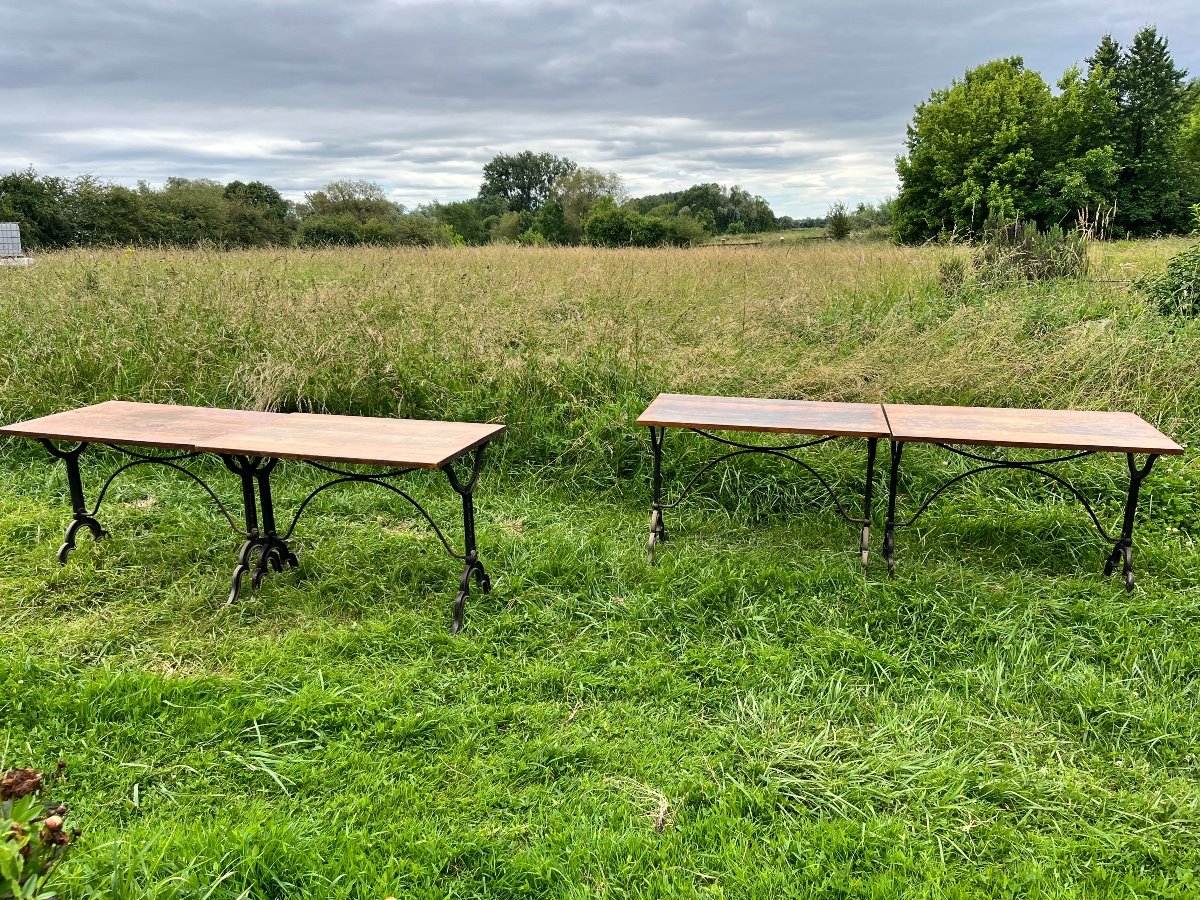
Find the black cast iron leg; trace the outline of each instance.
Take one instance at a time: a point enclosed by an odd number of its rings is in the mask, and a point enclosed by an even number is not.
[[[1118,559],[1122,561],[1122,573],[1127,591],[1132,591],[1134,587],[1134,577],[1132,559],[1132,539],[1137,505],[1142,481],[1148,476],[1157,456],[1152,454],[1148,456],[1145,465],[1139,468],[1134,454],[1130,453],[1126,455],[1130,477],[1130,483],[1125,506],[1121,536],[1114,546],[1105,564],[1104,572],[1105,576],[1113,574]]]
[[[890,467],[888,487],[888,510],[885,528],[884,554],[887,565],[889,577],[894,575],[894,553],[896,518],[896,502],[898,475],[904,443],[900,441],[891,440],[890,445]]]
[[[647,547],[649,565],[653,565],[655,561],[655,548],[657,543],[665,543],[668,539],[663,520],[662,499],[662,451],[666,431],[665,427],[649,426],[653,460],[652,481],[652,510],[650,524],[650,532]]]
[[[257,589],[268,571],[268,566],[278,572],[282,572],[284,566],[298,567],[298,559],[285,541],[278,535],[274,511],[270,479],[271,474],[278,463],[277,459],[272,458],[260,462],[254,469],[254,475],[258,488],[259,504],[262,520],[263,550],[252,577],[252,586]]]
[[[90,513],[86,505],[78,459],[89,444],[83,443],[69,450],[63,450],[56,447],[48,440],[41,440],[42,445],[55,457],[63,460],[66,467],[73,517],[66,531],[63,543],[55,556],[61,565],[65,565],[70,553],[76,546],[76,536],[80,529],[86,527],[96,540],[108,535],[97,519]]]
[[[449,632],[453,635],[460,632],[464,624],[466,604],[470,591],[470,582],[473,577],[483,594],[489,593],[491,588],[490,578],[479,559],[476,541],[473,491],[478,480],[482,465],[483,454],[486,444],[475,449],[471,476],[465,484],[460,482],[449,463],[443,469],[452,487],[462,498],[464,526],[464,568],[459,580],[459,589],[453,604],[453,617]]]
[[[878,442],[878,438],[869,438],[868,445],[866,475],[866,481],[864,493],[863,524],[860,544],[861,564],[865,575],[868,568],[870,531],[872,517],[874,473]]]
[[[276,549],[274,544],[277,540],[272,497],[270,487],[270,474],[277,462],[276,460],[258,460],[252,472],[258,488],[259,506],[261,517],[262,549],[251,578],[251,586],[257,590],[270,565],[274,561],[278,572],[282,567],[275,559]]]
[[[240,549],[231,581],[231,589],[228,604],[237,603],[243,578],[250,570],[255,551],[261,548],[263,541],[261,536],[257,514],[257,501],[255,493],[254,467],[250,460],[245,457],[222,456],[222,460],[231,471],[239,475],[241,481],[245,526],[245,540]]]

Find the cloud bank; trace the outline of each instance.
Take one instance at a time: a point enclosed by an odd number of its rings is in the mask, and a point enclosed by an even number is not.
[[[973,0],[933,0],[919,5],[863,0],[708,0],[581,3],[562,0],[212,0],[189,4],[172,0],[47,0],[39,5],[0,0],[0,172],[33,165],[45,174],[91,174],[128,184],[175,176],[267,181],[295,198],[339,177],[377,180],[405,205],[474,196],[483,164],[498,152],[547,151],[623,175],[633,193],[659,192],[711,181],[742,186],[767,198],[778,214],[821,215],[831,201],[876,200],[896,190],[895,162],[914,105],[976,63],[1017,54],[1051,81],[1088,54],[1105,31],[1126,42],[1146,23],[1168,36],[1177,63],[1200,73],[1200,21],[1191,2],[1097,4],[1062,0],[997,5]]]

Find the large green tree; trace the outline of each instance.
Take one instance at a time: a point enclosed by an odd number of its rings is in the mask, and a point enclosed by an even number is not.
[[[1087,75],[1074,68],[1065,73],[1053,94],[1038,73],[1028,71],[1019,57],[989,62],[973,69],[918,107],[907,133],[907,153],[896,160],[902,186],[895,207],[895,228],[898,239],[917,242],[944,232],[976,234],[989,219],[1032,221],[1042,227],[1115,214],[1115,231],[1134,235],[1183,229],[1189,220],[1188,206],[1197,200],[1200,165],[1189,162],[1189,108],[1193,101],[1184,83],[1186,73],[1174,64],[1164,39],[1151,26],[1138,32],[1128,50],[1106,34],[1088,60]]]
[[[546,153],[535,153],[527,150],[513,155],[499,154],[483,166],[483,180],[479,192],[479,199],[502,198],[508,210],[520,213],[537,211],[550,196],[557,180],[575,170],[578,165],[569,159]]]
[[[1175,66],[1166,41],[1152,26],[1138,32],[1129,48],[1124,50],[1107,34],[1089,60],[1089,78],[1103,79],[1107,83],[1116,108],[1108,126],[1119,168],[1115,194],[1117,225],[1133,235],[1177,230],[1187,225],[1190,179],[1181,151],[1180,137],[1188,111],[1188,95],[1185,85],[1186,71]]]
[[[1194,167],[1200,166],[1200,79],[1193,79],[1188,89],[1188,111],[1181,132],[1180,148],[1183,155]]]
[[[553,242],[576,244],[581,243],[584,236],[584,224],[600,199],[608,198],[619,204],[627,200],[627,193],[622,179],[618,174],[587,167],[579,167],[559,177],[554,184],[547,206],[557,206],[558,211],[551,210],[545,218],[561,229],[561,238],[551,234],[544,235]],[[561,213],[561,226],[557,224]]]
[[[990,219],[1035,218],[1044,202],[1038,195],[1039,180],[1046,167],[1047,134],[1051,127],[1053,96],[1039,73],[1028,70],[1019,56],[989,62],[966,72],[963,79],[933,92],[929,100],[919,105],[907,130],[907,154],[898,158],[897,167],[902,185],[895,205],[894,224],[899,240],[920,241],[943,232],[976,232]]]
[[[1045,166],[1035,195],[1038,224],[1044,225],[1067,225],[1080,218],[1091,221],[1111,211],[1119,169],[1112,133],[1118,110],[1109,79],[1098,75],[1085,78],[1077,67],[1065,73],[1058,83],[1059,93],[1053,100],[1041,157]]]

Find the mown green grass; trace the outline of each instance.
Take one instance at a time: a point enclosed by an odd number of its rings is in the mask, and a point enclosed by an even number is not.
[[[57,885],[64,897],[978,897],[1195,897],[1200,891],[1197,677],[1200,673],[1200,478],[1194,454],[1160,462],[1145,491],[1136,540],[1137,591],[1097,574],[1107,549],[1060,491],[1012,473],[960,486],[899,538],[897,578],[858,569],[857,539],[809,481],[762,459],[714,475],[667,523],[672,535],[653,569],[645,564],[649,449],[632,419],[657,391],[670,389],[801,397],[1134,409],[1190,446],[1198,434],[1200,327],[1155,317],[1123,282],[1181,246],[1169,242],[1095,248],[1095,282],[944,294],[935,283],[941,250],[825,246],[619,252],[517,250],[213,254],[62,254],[0,277],[0,418],[8,421],[108,398],[506,421],[477,493],[481,549],[496,586],[490,596],[473,595],[464,633],[446,634],[458,568],[393,496],[354,488],[326,497],[297,532],[301,571],[273,576],[235,608],[222,605],[237,540],[198,490],[166,470],[138,469],[116,484],[102,516],[112,535],[96,545],[85,537],[65,568],[53,560],[67,516],[65,477],[34,444],[0,446],[1,765],[68,763],[69,782],[54,788],[86,832]],[[1124,461],[1082,460],[1071,474],[1114,522],[1120,511]],[[810,455],[848,499],[858,496],[863,447],[845,441]],[[931,450],[906,452],[906,503],[957,469]],[[412,489],[456,535],[457,499],[438,476],[414,474]],[[284,463],[275,482],[285,511],[318,482],[302,466]],[[669,460],[674,485],[709,449],[672,433]],[[233,477],[209,464],[202,473],[233,499]],[[97,453],[86,468],[90,484],[117,459]]]

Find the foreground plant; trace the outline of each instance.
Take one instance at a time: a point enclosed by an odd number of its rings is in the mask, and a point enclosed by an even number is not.
[[[1159,275],[1147,276],[1138,281],[1138,285],[1163,315],[1200,316],[1200,242],[1172,257],[1168,262],[1165,272]]]
[[[5,822],[3,838],[0,842],[0,900],[11,898],[38,898],[50,900],[57,895],[45,890],[53,871],[80,833],[77,829],[67,830],[64,822],[69,809],[64,805],[45,805],[39,798],[44,782],[42,774],[33,769],[16,769],[5,772],[0,781],[0,822]]]

